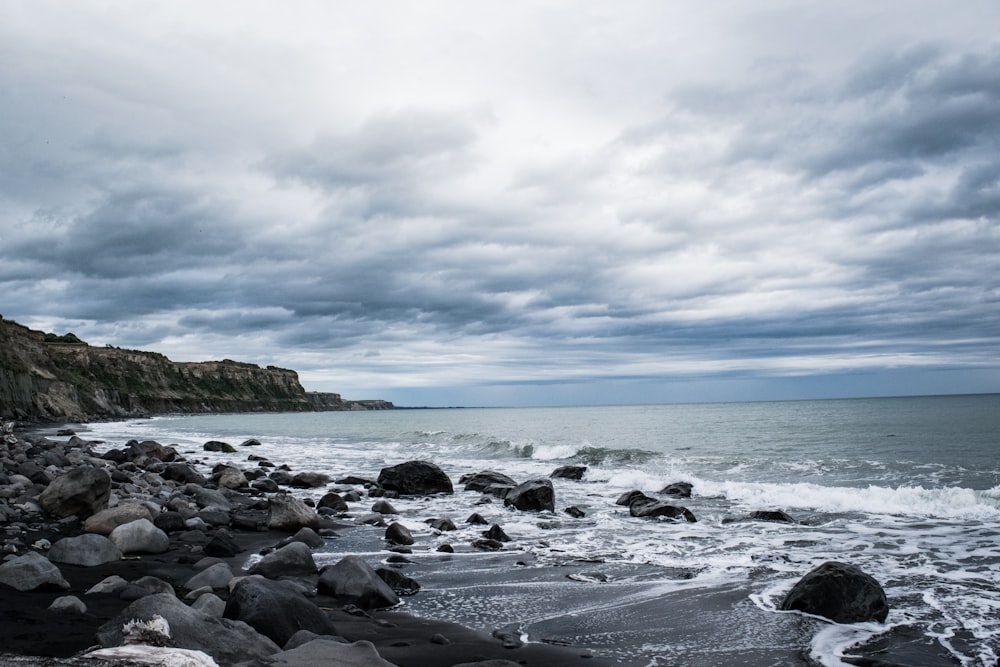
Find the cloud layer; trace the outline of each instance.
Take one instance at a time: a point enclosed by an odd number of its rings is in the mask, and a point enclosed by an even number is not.
[[[990,2],[964,2],[962,12],[939,3],[803,5],[774,3],[631,3],[626,9],[560,2],[482,6],[445,2],[336,6],[298,1],[285,7],[176,3],[154,8],[110,3],[4,3],[0,22],[0,314],[34,327],[74,332],[92,343],[156,349],[179,361],[227,357],[297,368],[307,387],[414,404],[617,402],[1000,390],[1000,42],[989,27],[1000,25],[1000,7]]]

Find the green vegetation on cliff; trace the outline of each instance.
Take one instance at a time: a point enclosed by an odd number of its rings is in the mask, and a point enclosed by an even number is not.
[[[294,371],[273,366],[262,368],[254,364],[230,360],[202,362],[177,363],[158,353],[88,345],[73,334],[58,335],[36,331],[0,317],[0,417],[21,419],[126,417],[178,412],[228,412],[390,409],[393,405],[385,401],[348,401],[333,393],[305,392]]]

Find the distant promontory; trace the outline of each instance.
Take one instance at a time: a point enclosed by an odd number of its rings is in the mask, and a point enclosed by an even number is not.
[[[33,330],[0,316],[0,417],[7,419],[36,420],[86,420],[145,416],[172,413],[197,413],[366,410],[394,408],[391,402],[380,400],[346,400],[336,393],[308,392],[301,386],[296,371],[270,366],[263,368],[254,364],[229,360],[185,363],[172,361],[160,353],[88,345],[73,334],[58,335]]]

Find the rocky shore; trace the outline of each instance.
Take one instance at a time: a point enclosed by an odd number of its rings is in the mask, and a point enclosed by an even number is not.
[[[0,548],[5,556],[0,571],[0,664],[99,665],[353,665],[362,666],[545,665],[611,664],[582,648],[525,642],[514,632],[499,630],[491,634],[393,611],[401,596],[413,593],[420,585],[397,570],[350,555],[320,569],[312,557],[315,549],[358,528],[339,519],[351,501],[387,503],[396,495],[450,492],[452,482],[431,464],[414,462],[382,471],[378,480],[346,479],[329,492],[333,480],[254,457],[252,441],[238,445],[246,465],[209,467],[157,442],[131,442],[119,449],[107,449],[64,431],[59,438],[4,429],[0,446]],[[407,536],[404,526],[391,524],[376,547],[406,553]],[[287,490],[316,489],[315,497]]]

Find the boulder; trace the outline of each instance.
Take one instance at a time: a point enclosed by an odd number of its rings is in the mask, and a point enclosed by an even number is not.
[[[69,595],[59,597],[54,600],[47,609],[47,611],[64,614],[73,615],[84,615],[87,611],[87,606],[76,596]]]
[[[88,466],[83,466],[71,470],[52,481],[38,497],[39,503],[44,510],[58,517],[64,517],[75,515],[81,518],[86,518],[107,507],[110,495],[111,481],[110,475],[104,469]]]
[[[876,580],[856,566],[836,561],[829,561],[817,567],[802,577],[785,596],[780,608],[784,610],[795,610],[824,617],[838,623],[851,623],[872,621],[885,622],[889,608],[884,590]]]
[[[228,443],[220,441],[208,441],[203,446],[204,451],[220,452],[225,453],[234,453],[237,451],[233,446]]]
[[[641,491],[633,489],[620,495],[616,501],[616,505],[629,506],[638,500],[656,501],[655,499],[648,496]]]
[[[348,644],[331,639],[319,638],[269,657],[268,665],[272,667],[315,667],[319,666],[340,667],[396,667],[394,663],[390,663],[381,657],[371,642],[363,640]]]
[[[206,478],[189,465],[182,463],[168,463],[160,474],[165,479],[184,484],[190,484],[203,485],[207,483]]]
[[[322,497],[317,504],[317,508],[328,508],[338,512],[345,512],[349,510],[349,507],[343,497],[337,493],[333,492],[329,492]]]
[[[91,664],[122,667],[219,667],[219,663],[215,661],[205,652],[142,643],[126,645],[92,650],[82,654],[80,664]]]
[[[303,527],[293,535],[283,540],[279,546],[284,546],[293,542],[300,542],[314,549],[326,545],[326,540],[310,528]]]
[[[560,478],[578,481],[582,479],[588,468],[586,465],[569,465],[556,468],[549,476],[552,478]]]
[[[162,512],[153,517],[153,522],[156,527],[167,533],[185,531],[187,528],[182,515],[178,512],[174,511]]]
[[[318,585],[318,592],[336,597],[344,602],[353,604],[363,609],[374,609],[394,606],[399,603],[399,598],[392,590],[363,559],[357,556],[347,556],[334,564],[323,568],[320,574]]]
[[[242,547],[230,536],[223,531],[218,531],[205,545],[203,551],[206,556],[223,558],[227,558],[235,556],[243,551]]]
[[[219,473],[218,484],[221,488],[236,489],[247,487],[249,483],[243,472],[236,468],[230,467],[226,467]]]
[[[662,494],[668,495],[676,497],[687,498],[691,496],[693,488],[692,484],[688,482],[677,482],[666,485],[660,492]]]
[[[326,486],[330,481],[330,477],[326,474],[315,472],[301,472],[294,475],[289,482],[289,486],[300,488],[316,488]]]
[[[372,506],[371,511],[380,514],[399,514],[399,511],[388,501],[383,499],[375,502]]]
[[[756,510],[749,513],[749,518],[753,520],[788,523],[796,523],[795,519],[783,511],[779,510]]]
[[[153,554],[166,552],[169,548],[169,539],[167,535],[150,521],[146,519],[140,519],[120,526],[111,531],[110,539],[123,554],[140,553],[148,553]]]
[[[448,518],[436,518],[434,519],[429,519],[425,521],[429,526],[435,530],[443,532],[452,531],[456,530],[456,526],[452,520]]]
[[[283,645],[298,631],[303,629],[320,634],[333,634],[334,628],[327,615],[293,586],[259,577],[250,576],[242,579],[235,585],[226,604],[223,618],[243,621],[279,645]]]
[[[230,567],[227,563],[222,562],[211,565],[187,580],[183,587],[189,590],[194,590],[205,586],[215,589],[225,589],[234,576]]]
[[[412,545],[415,541],[409,529],[399,522],[394,522],[388,526],[385,532],[385,539],[391,543],[401,545]]]
[[[507,486],[511,488],[517,486],[517,482],[508,476],[498,472],[489,470],[462,476],[459,483],[464,485],[465,491],[478,491],[483,492],[492,485]]]
[[[20,591],[27,591],[57,589],[69,589],[70,585],[63,577],[58,567],[43,556],[30,550],[25,555],[12,558],[0,564],[0,583],[5,584]]]
[[[548,479],[536,479],[522,483],[509,492],[504,500],[505,506],[512,506],[516,509],[524,511],[555,511],[555,497],[552,482]]]
[[[565,507],[564,512],[572,517],[577,518],[582,518],[586,516],[585,512],[579,508],[575,506],[570,506],[566,508]]]
[[[381,469],[378,479],[378,484],[384,489],[397,492],[404,495],[429,495],[439,493],[452,494],[453,490],[452,482],[442,470],[432,463],[416,460]]]
[[[311,550],[307,545],[301,542],[293,542],[266,555],[259,561],[253,564],[247,571],[251,574],[255,574],[274,579],[282,576],[309,575],[316,574],[317,568]]]
[[[490,529],[482,533],[484,537],[490,540],[495,540],[499,542],[510,542],[511,539],[505,532],[499,524],[493,524]]]
[[[89,533],[75,537],[68,537],[60,539],[53,544],[48,553],[49,560],[56,563],[60,563],[91,567],[120,560],[122,556],[120,549],[106,536],[93,533]]]
[[[233,505],[225,493],[219,490],[206,488],[193,484],[189,484],[184,486],[184,492],[190,494],[200,509],[213,509],[227,512],[233,510]]]
[[[278,530],[294,532],[305,526],[316,530],[319,526],[319,518],[315,511],[296,498],[286,494],[276,494],[269,497],[268,522],[268,527],[273,530]]]
[[[628,506],[631,516],[641,518],[647,518],[664,517],[677,520],[683,519],[689,522],[696,522],[697,520],[693,513],[685,507],[675,506],[668,503],[651,499],[638,499]]]
[[[172,447],[166,447],[155,441],[150,440],[139,442],[133,440],[128,443],[127,454],[130,460],[134,460],[143,456],[153,458],[163,462],[171,462],[176,458],[177,454],[176,450]]]
[[[421,588],[419,583],[413,579],[405,575],[398,570],[393,568],[377,568],[376,573],[397,595],[404,596],[415,595]]]
[[[188,606],[172,595],[163,593],[144,597],[134,602],[113,619],[100,627],[96,636],[102,647],[122,646],[124,642],[123,627],[132,620],[147,622],[158,616],[165,620],[169,627],[173,645],[178,648],[202,651],[211,656],[220,664],[234,664],[245,661],[256,663],[263,657],[277,653],[280,649],[272,640],[260,634],[246,623],[223,618],[216,618]]]
[[[261,442],[257,439],[251,438],[242,442],[240,446],[242,447],[261,446]]]
[[[84,524],[84,530],[90,533],[95,533],[106,536],[119,526],[140,519],[152,520],[153,516],[147,507],[134,502],[128,503],[123,502],[117,506],[104,509],[87,518]]]

